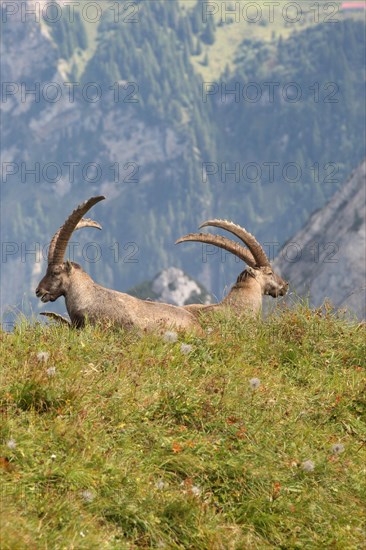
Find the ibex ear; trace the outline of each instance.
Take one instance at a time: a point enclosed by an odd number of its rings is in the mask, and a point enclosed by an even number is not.
[[[256,278],[256,270],[253,268],[249,266],[246,268],[246,272],[251,276],[255,278]]]
[[[72,265],[70,261],[71,260],[67,260],[65,263],[65,267],[66,273],[70,274],[70,273],[72,269]]]

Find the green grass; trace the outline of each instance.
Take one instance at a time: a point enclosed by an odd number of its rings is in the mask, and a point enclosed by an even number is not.
[[[201,549],[330,548],[339,550],[364,548],[366,435],[366,411],[364,357],[365,325],[340,319],[328,308],[315,312],[298,305],[292,310],[275,311],[265,320],[240,320],[216,315],[207,324],[212,329],[205,339],[180,334],[177,343],[167,342],[159,336],[88,327],[84,331],[21,322],[13,334],[2,334],[1,405],[1,549],[75,549],[180,548]],[[260,386],[253,391],[248,383],[251,378],[260,378]],[[180,349],[183,342],[192,345],[191,353],[184,355]],[[314,461],[314,471],[305,471],[302,464],[309,460]],[[37,358],[38,352],[49,352],[47,363]],[[342,453],[333,452],[334,443],[345,446]]]

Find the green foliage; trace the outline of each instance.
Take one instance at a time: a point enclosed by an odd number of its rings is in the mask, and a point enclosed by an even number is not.
[[[365,410],[364,379],[365,326],[338,318],[328,305],[315,311],[299,305],[292,310],[276,310],[266,319],[237,319],[217,314],[206,320],[207,336],[203,338],[180,334],[177,343],[167,342],[158,335],[144,335],[96,327],[78,331],[66,327],[21,323],[12,334],[1,333],[3,366],[0,399],[2,413],[0,474],[2,485],[2,549],[34,547],[41,548],[143,548],[161,546],[169,548],[360,548],[363,544],[365,477]],[[249,380],[259,378],[260,386],[252,390]],[[192,346],[189,353],[183,353],[182,342]]]

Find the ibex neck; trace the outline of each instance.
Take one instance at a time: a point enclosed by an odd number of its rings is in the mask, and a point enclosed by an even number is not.
[[[261,287],[254,277],[248,276],[244,281],[234,284],[229,293],[222,302],[222,305],[229,306],[239,313],[241,313],[250,310],[256,313],[261,310],[262,302],[262,292]]]
[[[72,322],[79,325],[79,320],[83,319],[90,306],[94,302],[95,296],[95,290],[96,284],[88,274],[82,270],[75,269],[70,278],[70,283],[65,295],[66,307]]]

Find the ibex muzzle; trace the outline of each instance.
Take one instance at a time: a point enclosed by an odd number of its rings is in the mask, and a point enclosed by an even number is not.
[[[68,282],[72,267],[77,269],[81,267],[77,264],[68,261],[61,265],[49,265],[46,274],[39,284],[36,290],[36,296],[44,303],[53,302],[61,296],[64,296],[68,285]]]

